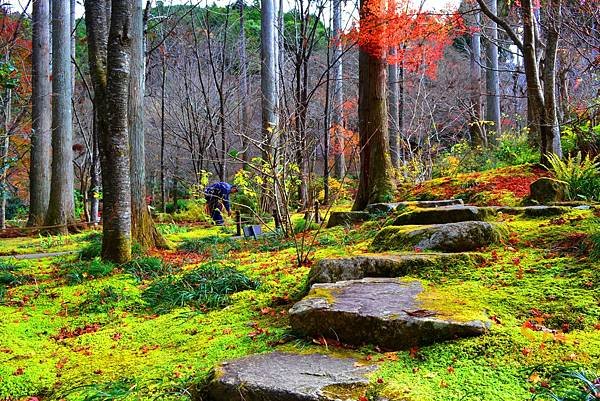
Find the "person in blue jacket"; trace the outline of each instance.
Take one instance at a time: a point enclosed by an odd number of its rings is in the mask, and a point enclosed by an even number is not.
[[[237,187],[226,182],[218,182],[208,186],[204,191],[207,204],[208,211],[216,225],[224,225],[222,210],[225,209],[229,215],[231,213],[230,194],[235,193],[238,191]]]

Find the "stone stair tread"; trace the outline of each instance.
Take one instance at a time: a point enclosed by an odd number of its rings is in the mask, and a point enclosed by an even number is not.
[[[502,237],[502,229],[497,225],[491,223],[478,221],[463,221],[463,222],[427,225],[415,226],[387,226],[380,230],[373,239],[371,250],[376,252],[395,250],[413,251],[417,249],[424,250],[433,250],[447,252],[463,252],[474,251],[480,248],[488,246],[499,241]]]
[[[377,254],[373,253],[347,257],[322,259],[312,267],[309,273],[309,284],[320,283],[328,283],[346,280],[352,280],[370,277],[384,277],[393,278],[408,275],[435,267],[447,270],[466,265],[474,266],[482,262],[483,256],[477,253],[419,253],[397,254]]]
[[[455,205],[453,206],[447,206],[425,209],[416,209],[400,214],[395,220],[393,224],[397,226],[402,225],[420,225],[437,224],[454,223],[466,221],[482,221],[494,214],[492,210],[487,208],[481,208],[474,206]]]
[[[300,354],[273,352],[272,353],[253,355],[224,363],[217,368],[215,377],[207,388],[208,400],[213,401],[348,401],[354,401],[364,394],[369,383],[367,376],[378,368],[374,365],[359,365],[357,360],[350,358],[340,358],[319,354]]]
[[[352,280],[313,285],[309,294],[290,309],[290,322],[294,330],[308,336],[321,336],[337,339],[342,342],[355,345],[370,344],[378,345],[386,349],[404,349],[465,337],[481,335],[487,331],[488,325],[480,319],[468,319],[463,316],[475,316],[482,317],[482,312],[468,311],[460,316],[455,312],[435,309],[442,304],[423,300],[431,299],[432,290],[424,288],[420,280],[389,278],[365,278],[360,280]]]
[[[401,202],[381,203],[369,204],[366,209],[369,213],[373,213],[382,212],[389,213],[399,208],[406,207],[429,208],[434,208],[446,206],[457,205],[463,205],[464,203],[462,199],[449,199],[445,200],[419,201],[405,201]]]

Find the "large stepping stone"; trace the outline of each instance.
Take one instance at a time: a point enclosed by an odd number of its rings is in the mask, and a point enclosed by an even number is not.
[[[373,251],[405,250],[409,251],[420,250],[435,250],[445,252],[467,252],[479,249],[500,241],[503,235],[500,227],[487,222],[473,221],[455,223],[439,224],[424,226],[388,226],[379,231],[373,240],[371,247]]]
[[[483,221],[494,213],[491,209],[485,209],[472,206],[448,206],[428,209],[418,209],[409,211],[398,216],[392,224],[397,226],[404,225],[417,225],[438,224],[453,223],[467,221]]]
[[[309,284],[320,283],[328,283],[346,280],[361,279],[367,277],[385,277],[394,278],[412,274],[434,268],[445,270],[455,269],[461,266],[474,266],[483,261],[482,255],[473,253],[415,253],[417,254],[394,255],[385,255],[369,254],[351,257],[341,258],[323,259],[311,268],[309,275]]]
[[[502,207],[496,208],[497,212],[512,215],[517,215],[522,214],[528,217],[548,217],[561,215],[568,212],[569,208],[561,206],[547,206],[541,205],[539,206],[513,207]]]
[[[542,204],[565,201],[568,190],[568,183],[548,177],[542,177],[530,184],[530,194],[529,199]]]
[[[355,401],[364,396],[369,383],[367,375],[377,369],[374,365],[360,366],[354,358],[336,358],[319,354],[310,354],[304,355],[275,352],[267,354],[255,355],[231,361],[223,364],[217,369],[215,378],[208,386],[208,400],[213,401]]]
[[[341,225],[349,225],[363,222],[367,221],[371,219],[370,213],[363,211],[347,211],[343,212],[331,212],[327,224],[327,228],[329,228]]]
[[[307,297],[295,304],[289,311],[292,328],[299,333],[313,337],[320,336],[337,339],[342,342],[355,345],[374,344],[390,350],[402,349],[484,334],[487,330],[487,325],[480,320],[468,320],[453,313],[436,310],[436,304],[440,306],[451,301],[444,299],[432,301],[436,297],[424,290],[422,284],[417,280],[407,280],[387,278],[367,278],[360,280],[354,280],[314,285]],[[471,313],[464,315],[481,317],[481,313]]]
[[[462,205],[464,204],[462,199],[451,199],[447,200],[421,201],[410,201],[390,203],[379,203],[371,204],[367,206],[366,211],[370,213],[390,213],[400,208],[408,207],[425,208],[433,208],[456,205]]]

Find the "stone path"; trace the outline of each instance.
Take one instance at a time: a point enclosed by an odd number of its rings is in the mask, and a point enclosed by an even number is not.
[[[26,254],[4,255],[0,256],[0,259],[9,259],[26,260],[39,259],[51,257],[55,257],[68,255],[77,253],[79,251],[65,251],[61,252],[41,253]]]
[[[375,252],[404,251],[409,253],[397,254],[366,254],[350,257],[320,260],[309,272],[310,293],[289,310],[292,330],[303,336],[332,338],[342,343],[356,345],[371,344],[391,351],[486,334],[490,326],[483,310],[471,310],[461,302],[461,308],[446,307],[453,301],[417,279],[406,277],[433,268],[443,271],[480,264],[482,256],[474,251],[498,242],[508,233],[501,223],[486,221],[503,214],[534,218],[561,215],[570,209],[562,206],[500,207],[481,207],[465,206],[461,200],[428,201],[368,205],[366,212],[331,212],[327,227],[358,223],[382,214],[397,213],[394,223],[381,229],[372,241],[371,250]],[[341,359],[319,354],[305,355],[274,352],[235,360],[220,366],[208,388],[208,399],[214,401],[354,401],[364,394],[368,386],[367,375],[375,371],[376,366],[363,366],[353,359]],[[431,249],[434,253],[421,253]]]

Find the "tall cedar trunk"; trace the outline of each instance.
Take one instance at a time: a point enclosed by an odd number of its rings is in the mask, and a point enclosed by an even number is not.
[[[471,83],[470,127],[471,141],[474,146],[487,146],[487,139],[482,121],[481,83],[481,37],[480,30],[474,30],[471,38],[470,61]],[[480,13],[476,11],[475,16],[475,26],[479,27],[481,19]]]
[[[161,56],[162,67],[161,84],[161,123],[160,136],[161,140],[160,151],[160,180],[161,202],[162,213],[166,213],[167,194],[166,185],[166,178],[165,174],[166,164],[165,165],[166,157],[166,143],[165,120],[165,107],[167,70],[165,56],[163,53]]]
[[[133,0],[113,0],[111,10],[111,21],[108,40],[107,65],[107,71],[106,116],[108,131],[101,133],[101,140],[104,204],[103,233],[103,244],[102,255],[103,259],[121,263],[128,261],[131,256],[131,208],[130,171],[128,122],[128,104],[129,90],[131,38],[140,32],[132,31],[132,6]]]
[[[406,165],[407,156],[405,151],[406,147],[405,145],[406,141],[404,138],[404,106],[405,102],[404,79],[405,76],[404,71],[404,64],[401,60],[398,65],[398,121],[399,143],[399,149],[400,161],[402,165]]]
[[[249,144],[250,124],[250,106],[248,70],[248,60],[246,46],[246,41],[244,11],[244,2],[239,0],[240,26],[240,59],[241,69],[240,74],[242,103],[241,114],[242,112],[241,120],[242,148],[242,153],[241,157],[244,162],[249,162]]]
[[[391,163],[394,168],[400,168],[399,145],[399,138],[400,134],[399,127],[399,116],[398,109],[399,91],[398,68],[396,61],[395,60],[388,65],[388,103],[389,111],[388,115],[389,123],[389,140]],[[396,56],[396,47],[390,47],[390,56]]]
[[[343,104],[344,100],[343,87],[343,71],[342,48],[341,37],[342,33],[341,24],[341,4],[342,0],[333,0],[333,30],[335,43],[333,57],[334,63],[334,77],[333,96],[332,119],[334,130],[333,140],[334,166],[333,170],[334,176],[339,179],[343,178],[346,172],[346,166],[344,150],[345,146],[343,129],[344,125],[343,114]]]
[[[128,107],[129,127],[131,186],[131,215],[132,237],[135,242],[145,249],[161,245],[167,245],[156,229],[147,206],[146,197],[145,139],[144,122],[145,61],[144,19],[143,0],[133,0],[133,5],[131,23],[131,60]]]
[[[359,128],[360,150],[360,170],[359,185],[354,204],[352,210],[364,210],[368,204],[388,201],[392,198],[395,187],[392,178],[392,167],[389,152],[388,129],[386,97],[386,64],[383,38],[375,37],[372,49],[361,49],[359,53]],[[366,18],[373,8],[365,7],[367,3],[383,0],[361,0],[361,18]]]
[[[331,125],[330,120],[331,116],[330,109],[331,100],[330,102],[331,72],[331,57],[330,47],[327,48],[327,60],[328,62],[326,74],[325,99],[323,134],[323,179],[324,197],[323,201],[325,205],[329,203],[330,179],[330,168],[328,155],[330,150],[330,145]]]
[[[44,223],[49,202],[50,191],[51,147],[51,92],[49,47],[50,43],[49,14],[49,0],[34,0],[33,5],[32,65],[32,129],[30,163],[30,204],[28,226],[36,226]]]
[[[90,168],[90,192],[89,196],[90,200],[90,223],[96,225],[99,221],[99,210],[101,182],[100,181],[100,164],[98,132],[98,127],[96,106],[94,104],[93,109],[92,145],[92,150]]]
[[[494,123],[490,131],[496,132],[494,136],[490,137],[491,140],[498,137],[501,133],[500,89],[498,54],[498,29],[497,24],[493,21],[489,19],[487,33],[488,37],[486,49],[487,66],[486,73],[486,120]],[[491,12],[497,14],[497,0],[488,0],[488,6]]]
[[[1,110],[0,112],[2,123],[0,127],[0,229],[6,229],[6,211],[8,191],[7,184],[7,174],[9,159],[10,131],[12,108],[12,90],[9,88],[5,88],[2,98]],[[7,50],[5,57],[5,61],[9,61],[9,51]]]
[[[52,172],[50,198],[46,221],[46,225],[51,227],[49,231],[67,233],[68,226],[74,222],[74,200],[73,196],[74,182],[72,141],[72,78],[71,55],[70,2],[52,1],[52,93],[53,97],[52,108]]]

